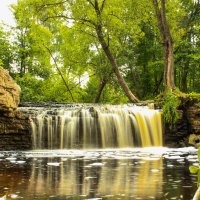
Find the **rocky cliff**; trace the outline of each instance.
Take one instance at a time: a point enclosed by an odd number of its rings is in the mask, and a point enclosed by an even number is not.
[[[188,138],[188,143],[197,147],[200,147],[200,99],[198,99],[192,106],[188,108],[187,113],[189,124],[189,130],[190,130]]]
[[[12,111],[16,109],[20,101],[20,93],[21,89],[20,88],[14,81],[9,74],[8,71],[0,67],[0,110],[3,111]]]
[[[165,124],[164,131],[164,142],[166,146],[171,147],[179,147],[188,146],[192,145],[197,147],[200,146],[200,99],[198,98],[193,99],[191,98],[184,98],[178,110],[179,116],[179,118],[176,124],[171,127],[167,124]]]
[[[0,150],[20,150],[31,149],[31,131],[29,119],[28,117],[16,110],[20,100],[20,88],[14,81],[6,70],[0,67],[0,139]]]

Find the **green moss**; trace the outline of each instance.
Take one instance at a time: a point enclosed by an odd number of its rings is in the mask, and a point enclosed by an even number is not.
[[[200,93],[191,92],[193,93],[189,93],[188,95],[191,100],[194,100],[199,99],[200,101]]]
[[[173,91],[173,94],[177,96],[179,98],[187,98],[187,94],[183,92],[180,91],[179,88],[175,88]]]
[[[173,93],[171,92],[173,91],[167,91],[164,98],[164,102],[162,107],[164,120],[171,125],[175,124],[177,122],[178,118],[178,114],[177,109],[180,103],[180,102],[177,96]]]
[[[193,92],[188,94],[186,93],[181,92],[177,87],[176,89],[172,91],[170,90],[167,91],[162,93],[155,98],[155,102],[162,107],[163,113],[163,117],[165,122],[171,125],[171,126],[175,124],[179,118],[179,115],[177,111],[178,107],[183,109],[183,108],[187,109],[188,107],[189,106],[194,104],[194,102],[196,106],[200,108],[200,93],[195,93]]]

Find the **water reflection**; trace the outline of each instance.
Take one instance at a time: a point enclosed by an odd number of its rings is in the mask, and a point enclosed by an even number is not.
[[[196,177],[190,175],[188,170],[188,164],[186,158],[182,157],[179,161],[173,159],[173,156],[166,158],[159,156],[152,155],[144,153],[130,152],[106,152],[91,152],[87,156],[83,151],[82,155],[73,155],[69,154],[64,156],[45,157],[39,156],[34,156],[30,158],[25,155],[16,156],[16,160],[6,159],[6,155],[0,162],[0,197],[7,196],[6,200],[18,199],[22,198],[28,200],[36,199],[41,200],[53,199],[53,200],[76,199],[90,199],[94,198],[107,199],[145,199],[155,199],[159,200],[164,199],[180,199],[191,200],[196,186],[195,182]]]
[[[162,159],[151,161],[134,161],[129,159],[125,160],[118,160],[104,159],[97,163],[89,160],[77,159],[63,160],[62,158],[58,159],[47,158],[42,160],[33,160],[31,177],[30,178],[30,182],[28,186],[28,192],[34,192],[34,194],[39,195],[47,193],[54,194],[62,196],[66,195],[68,196],[72,195],[86,196],[89,198],[93,198],[96,196],[102,197],[103,196],[112,196],[137,197],[145,198],[146,197],[160,197],[162,190]],[[52,165],[47,165],[47,163],[52,163]],[[59,167],[56,163],[60,163]],[[149,184],[149,179],[152,182]]]

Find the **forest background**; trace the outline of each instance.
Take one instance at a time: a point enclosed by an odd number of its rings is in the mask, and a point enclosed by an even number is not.
[[[64,102],[85,102],[118,103],[136,102],[140,100],[153,99],[167,89],[180,91],[186,93],[200,93],[200,1],[186,0],[64,0],[18,0],[17,4],[11,6],[16,22],[16,26],[10,27],[4,24],[0,25],[0,66],[6,68],[22,89],[21,101],[38,102],[43,101]],[[166,76],[170,70],[170,77]]]

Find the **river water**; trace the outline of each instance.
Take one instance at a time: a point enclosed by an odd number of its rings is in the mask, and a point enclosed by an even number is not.
[[[197,154],[197,150],[191,147],[187,148],[175,149],[159,148],[155,148],[113,149],[79,150],[54,150],[15,152],[0,152],[0,199],[6,200],[17,199],[31,200],[35,199],[40,200],[77,200],[88,199],[92,200],[109,199],[115,200],[119,199],[126,200],[149,200],[153,199],[160,200],[168,199],[181,200],[191,200],[196,190],[196,183],[197,179],[195,175],[190,174],[188,169],[189,165],[198,165]]]

